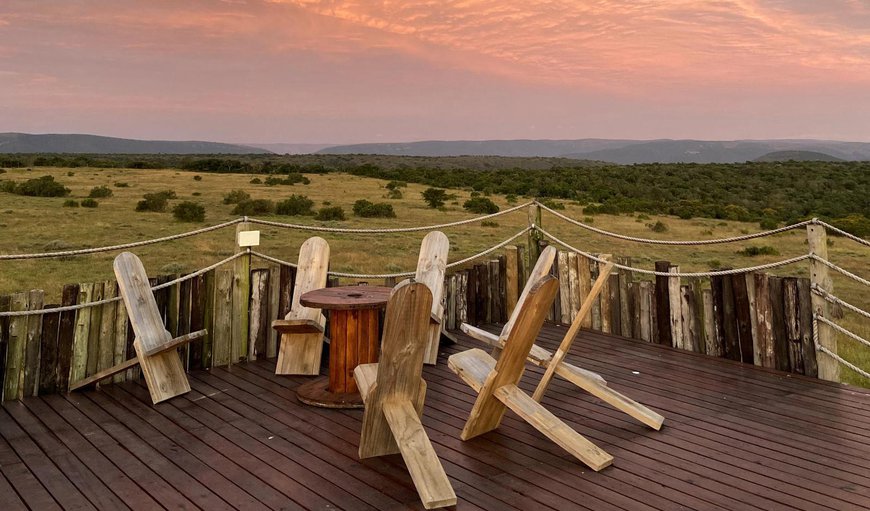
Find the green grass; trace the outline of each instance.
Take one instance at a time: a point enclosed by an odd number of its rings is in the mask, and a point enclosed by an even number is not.
[[[20,181],[49,174],[72,191],[68,198],[24,197],[0,192],[0,253],[28,253],[110,245],[170,235],[233,219],[233,204],[223,204],[224,195],[235,188],[247,191],[254,198],[280,202],[293,194],[309,196],[317,210],[327,204],[344,207],[349,219],[341,222],[320,222],[309,216],[270,216],[270,220],[311,225],[325,225],[367,228],[429,225],[470,218],[460,205],[470,198],[470,191],[448,190],[458,196],[439,211],[426,206],[420,194],[427,186],[409,183],[400,199],[387,199],[387,181],[341,174],[308,175],[310,184],[268,186],[250,184],[250,174],[203,174],[200,181],[193,180],[189,171],[76,168],[70,177],[66,168],[11,169],[0,179]],[[582,250],[631,258],[635,267],[651,268],[656,260],[669,260],[685,271],[703,271],[715,266],[740,268],[806,254],[806,232],[798,230],[744,243],[692,247],[644,245],[602,236],[570,225],[545,213],[542,227]],[[0,262],[0,294],[42,288],[48,301],[58,302],[63,283],[111,280],[114,252],[71,258]],[[380,273],[414,269],[422,232],[372,235],[319,233],[332,245],[331,269],[355,273]],[[758,224],[708,219],[683,220],[673,216],[595,215],[594,226],[615,232],[647,238],[674,239],[701,239],[725,237],[758,231]],[[229,228],[191,238],[134,249],[151,274],[196,270],[234,253],[234,228]],[[474,224],[444,230],[451,242],[450,261],[460,259],[498,243],[528,225],[525,211],[504,215],[486,226]],[[313,233],[267,227],[260,227],[262,244],[257,250],[279,258],[296,261],[299,244]],[[870,273],[868,249],[848,240],[834,237],[828,251],[831,261],[866,278]],[[870,292],[858,283],[834,273],[834,294],[865,309]],[[172,189],[177,195],[164,213],[133,211],[142,194]],[[391,203],[397,218],[359,218],[350,214],[357,199]],[[172,218],[172,207],[186,200],[204,205],[207,214],[204,223],[178,222]],[[841,355],[860,366],[870,368],[870,349],[840,336]],[[85,199],[93,187],[109,185],[114,195],[100,199],[98,208],[63,208],[64,201]],[[865,337],[870,337],[870,321],[850,313],[839,323]],[[781,275],[808,276],[809,263],[800,263],[773,272]],[[564,215],[583,220],[582,207],[566,201]],[[853,372],[843,368],[843,381],[870,386]],[[661,221],[669,227],[666,233],[654,233],[645,225]],[[748,247],[770,247],[774,250],[750,250],[755,256],[740,255],[735,252]],[[502,196],[493,195],[491,199],[503,209],[513,206]]]

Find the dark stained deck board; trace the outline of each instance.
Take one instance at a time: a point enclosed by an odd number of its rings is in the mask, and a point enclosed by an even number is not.
[[[840,385],[584,330],[568,358],[571,363],[601,373],[613,387],[666,415],[665,427],[656,433],[557,377],[542,402],[559,417],[616,457],[613,466],[599,473],[590,471],[509,411],[499,429],[465,443],[458,436],[476,395],[446,367],[446,356],[479,345],[459,334],[461,344],[443,347],[438,366],[424,368],[428,391],[423,422],[459,498],[458,509],[652,510],[691,509],[732,510],[870,510],[870,391]],[[359,461],[357,455],[362,411],[321,409],[298,404],[294,390],[306,377],[275,377],[273,360],[261,361],[190,373],[192,392],[153,407],[143,382],[128,382],[65,396],[55,395],[7,403],[0,410],[0,509],[158,509],[423,509],[400,455]],[[538,342],[552,351],[567,329],[548,324]],[[543,370],[530,366],[519,386],[531,393]]]

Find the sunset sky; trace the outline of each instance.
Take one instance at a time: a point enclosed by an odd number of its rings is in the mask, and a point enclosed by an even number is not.
[[[243,142],[342,143],[439,139],[572,138],[693,138],[697,139],[810,138],[870,141],[870,0],[597,0],[583,1],[461,0],[449,1],[235,0],[1,0],[0,5],[0,130],[36,133],[86,133],[133,138]]]

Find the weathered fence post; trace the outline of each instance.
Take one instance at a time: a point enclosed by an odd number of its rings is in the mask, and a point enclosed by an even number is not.
[[[520,285],[519,284],[520,275],[518,263],[519,259],[518,256],[519,252],[516,246],[507,246],[505,249],[505,278],[506,300],[506,314],[509,319],[518,301]]]
[[[233,264],[234,277],[233,296],[233,325],[230,350],[230,359],[227,363],[232,364],[247,355],[247,342],[249,329],[250,287],[250,278],[251,258],[249,254],[236,259]],[[239,242],[239,233],[250,230],[250,223],[242,222],[236,226],[235,247],[235,252],[250,252],[250,248],[241,246]]]
[[[533,268],[540,255],[542,248],[539,242],[543,240],[543,236],[538,228],[541,227],[542,216],[540,207],[535,202],[529,206],[528,215],[528,223],[531,228],[528,234],[528,251],[529,261],[528,268]]]
[[[673,346],[671,330],[671,311],[669,293],[669,277],[661,275],[657,275],[655,281],[655,302],[657,325],[658,339],[658,343]],[[670,271],[670,262],[666,261],[655,261],[655,271],[667,273]]]
[[[816,223],[812,223],[807,226],[807,236],[809,248],[809,253],[821,259],[828,260],[827,237],[825,227]],[[828,267],[814,258],[810,260],[810,276],[811,286],[817,287],[821,290],[829,293],[833,293],[833,284],[829,274]],[[838,361],[826,354],[818,358],[818,378],[830,381],[839,381],[839,374],[840,370]],[[837,341],[829,326],[821,322],[816,322],[819,345],[834,354],[838,354]],[[812,293],[812,306],[814,314],[830,319],[830,306],[823,296]]]

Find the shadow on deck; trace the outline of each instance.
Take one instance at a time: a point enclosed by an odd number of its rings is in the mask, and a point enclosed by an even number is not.
[[[459,334],[461,342],[444,350],[437,366],[424,368],[428,392],[423,422],[458,495],[460,509],[509,509],[670,510],[674,509],[849,510],[870,508],[870,392],[592,332],[584,331],[568,360],[604,375],[610,385],[667,416],[661,432],[650,430],[557,377],[543,401],[550,410],[616,457],[613,466],[594,474],[508,411],[500,429],[466,443],[458,438],[475,396],[446,366],[446,355],[478,344]],[[275,377],[272,359],[190,374],[192,392],[152,408],[146,388],[130,382],[66,396],[53,395],[6,403],[0,413],[0,509],[149,509],[172,508],[242,509],[398,509],[422,507],[400,455],[360,462],[356,456],[362,412],[329,410],[300,405],[293,391],[305,378]],[[547,325],[538,342],[554,350],[566,328]],[[531,393],[542,371],[530,365],[521,386]]]

